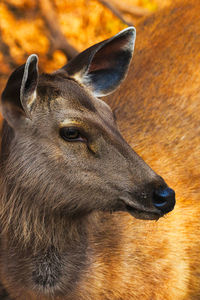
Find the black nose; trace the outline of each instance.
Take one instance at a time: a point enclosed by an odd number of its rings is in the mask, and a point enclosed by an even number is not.
[[[164,213],[167,213],[174,209],[175,203],[175,193],[173,189],[166,187],[168,188],[161,189],[157,189],[159,190],[154,191],[153,200],[153,204],[156,208],[160,210]]]

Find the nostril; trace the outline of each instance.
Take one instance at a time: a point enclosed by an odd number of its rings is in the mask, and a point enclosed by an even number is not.
[[[159,209],[164,213],[170,212],[174,207],[175,203],[175,193],[173,189],[167,187],[167,188],[155,190],[153,196],[153,205],[157,208]]]

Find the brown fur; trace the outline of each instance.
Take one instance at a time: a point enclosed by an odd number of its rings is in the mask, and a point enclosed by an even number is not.
[[[116,212],[112,214],[105,212],[94,212],[86,217],[80,218],[81,213],[73,219],[64,219],[59,215],[59,227],[56,227],[56,235],[49,235],[55,227],[54,221],[58,220],[52,213],[57,207],[49,207],[48,198],[43,207],[50,210],[49,222],[44,222],[43,208],[29,201],[26,206],[13,196],[10,202],[1,207],[1,221],[4,225],[4,234],[2,239],[1,264],[1,279],[13,299],[28,300],[67,299],[94,300],[117,300],[140,299],[145,300],[200,299],[200,223],[199,219],[200,211],[199,199],[200,193],[199,182],[200,174],[199,115],[200,77],[199,73],[200,57],[199,18],[200,4],[196,1],[190,1],[171,10],[166,10],[145,20],[138,29],[135,55],[128,77],[119,90],[107,99],[108,103],[117,110],[117,117],[122,134],[135,150],[161,175],[167,179],[167,183],[176,190],[177,204],[174,211],[157,222],[153,221],[136,220],[125,212]],[[67,263],[66,256],[70,258],[73,267],[73,260],[78,261],[81,272],[77,277],[69,277],[72,282],[78,282],[69,294],[53,296],[53,290],[47,295],[39,294],[30,288],[31,284],[28,274],[39,272],[38,261],[46,262],[46,256],[50,262],[56,261],[65,267]],[[24,175],[28,174],[27,164],[17,166],[10,166],[9,175],[20,168],[25,171],[18,176],[23,177],[20,182],[26,180],[26,184],[36,185],[38,177],[42,175],[39,167],[37,176],[28,178]],[[110,118],[110,111],[99,103],[97,111],[103,111],[98,120],[98,130],[105,130],[105,121]],[[56,165],[60,163],[61,150],[49,143],[50,151],[48,155]],[[52,244],[66,255],[63,259],[55,249],[49,255],[47,250]],[[25,139],[21,144],[25,157],[30,155],[30,148],[25,147]],[[117,162],[115,172],[123,170],[122,175],[127,176],[124,170],[120,168],[120,157]],[[63,244],[65,228],[68,232],[67,236],[69,245]],[[113,137],[113,141],[123,142],[116,132]],[[37,160],[37,150],[33,148],[35,156],[34,164],[40,164]],[[49,188],[48,193],[53,193],[54,181]],[[55,111],[58,104],[55,100],[51,107]],[[113,126],[109,129],[106,124],[106,132],[112,132]],[[130,150],[123,145],[127,156]],[[49,236],[54,236],[56,240],[48,240]],[[74,82],[74,94],[78,88]],[[12,224],[20,226],[19,228],[12,228]],[[11,225],[11,240],[8,234]],[[64,207],[60,200],[58,207]],[[62,292],[63,281],[59,285]],[[31,175],[31,163],[28,169]],[[53,163],[49,168],[56,168]],[[44,138],[41,131],[39,137]],[[93,145],[94,151],[98,145]],[[81,144],[77,151],[81,151]],[[35,239],[37,243],[31,244]]]

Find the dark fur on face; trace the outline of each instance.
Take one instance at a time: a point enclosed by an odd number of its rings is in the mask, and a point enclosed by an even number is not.
[[[64,78],[47,75],[42,75],[38,85],[38,96],[32,115],[32,123],[28,120],[15,132],[5,121],[3,129],[2,150],[2,174],[6,174],[2,179],[2,194],[3,210],[1,214],[2,225],[5,231],[12,228],[18,240],[31,241],[35,234],[34,240],[46,242],[50,237],[49,232],[53,232],[54,227],[58,228],[57,221],[58,219],[61,227],[58,231],[61,235],[64,227],[71,228],[68,224],[73,224],[75,219],[85,217],[93,211],[98,210],[111,211],[121,209],[120,197],[124,197],[124,193],[131,194],[137,199],[138,188],[142,184],[138,182],[139,173],[143,172],[143,185],[146,189],[147,197],[146,203],[150,205],[151,186],[147,185],[144,180],[146,171],[153,173],[125,142],[118,131],[111,111],[108,106],[101,101],[93,98],[82,89],[76,82]],[[66,120],[70,123],[80,124],[88,134],[88,143],[68,143],[59,136],[60,124],[65,124]],[[132,168],[135,172],[135,178],[133,182]],[[51,239],[46,244],[51,245]],[[58,240],[65,240],[61,236]],[[86,104],[86,99],[90,105]],[[93,151],[91,154],[90,147]]]

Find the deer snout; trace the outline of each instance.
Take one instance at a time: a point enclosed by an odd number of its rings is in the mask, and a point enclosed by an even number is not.
[[[124,203],[126,204],[126,211],[127,211],[133,216],[139,219],[147,219],[152,220],[157,219],[163,216],[163,215],[172,211],[175,205],[175,194],[174,190],[170,188],[165,184],[161,187],[154,187],[151,193],[149,189],[148,188],[146,192],[144,187],[144,192],[142,192],[140,196],[136,196],[137,200],[137,202],[124,199]]]
[[[132,192],[127,194],[133,198],[125,196],[122,200],[124,203],[128,212],[135,217],[141,219],[157,219],[168,213],[174,209],[175,203],[175,194],[174,190],[168,187],[163,178],[158,175],[152,174],[155,176],[150,181],[142,184],[140,186],[137,190],[132,190]]]
[[[160,188],[155,190],[153,194],[153,203],[154,207],[155,207],[165,214],[166,213],[170,212],[174,208],[175,204],[175,194],[174,190],[168,187],[164,188]]]

